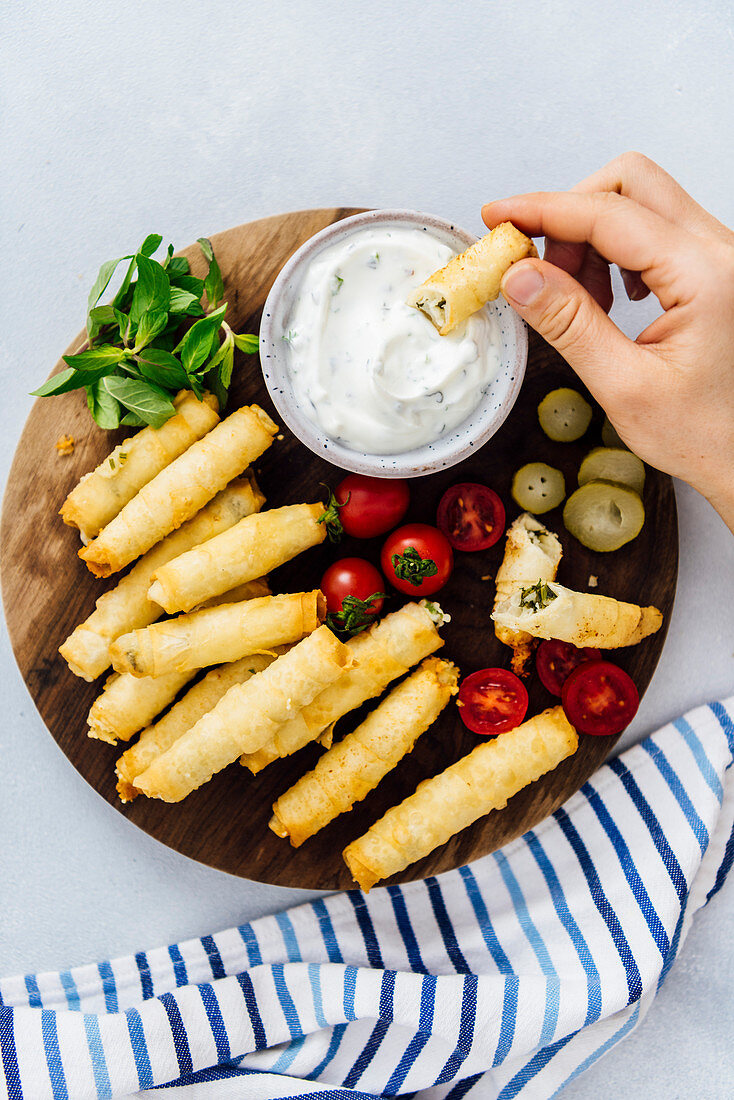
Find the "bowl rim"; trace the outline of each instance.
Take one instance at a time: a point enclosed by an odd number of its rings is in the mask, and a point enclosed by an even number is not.
[[[404,208],[375,208],[333,222],[307,239],[284,264],[271,287],[263,308],[260,329],[260,353],[261,367],[266,387],[279,415],[304,446],[335,466],[348,471],[386,479],[429,475],[456,465],[478,451],[501,427],[514,405],[523,382],[528,356],[528,334],[526,324],[510,306],[506,307],[506,315],[512,325],[510,348],[513,358],[506,391],[493,415],[482,417],[482,402],[462,421],[438,440],[398,454],[369,454],[349,448],[323,431],[299,410],[291,390],[289,394],[285,392],[289,374],[287,354],[281,354],[283,335],[274,336],[276,318],[280,319],[289,287],[301,268],[317,253],[331,241],[377,222],[429,226],[466,249],[478,239],[474,234],[440,216]],[[475,419],[481,421],[474,430],[468,429]]]

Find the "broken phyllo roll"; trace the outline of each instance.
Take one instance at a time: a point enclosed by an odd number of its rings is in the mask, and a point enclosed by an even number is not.
[[[656,607],[644,607],[619,601],[607,596],[573,591],[554,582],[539,580],[533,584],[518,588],[511,596],[496,607],[492,617],[499,626],[527,632],[535,638],[552,639],[570,643],[580,648],[587,647],[610,649],[634,645],[658,630],[662,624],[662,614]]]
[[[356,729],[330,748],[319,760],[313,770],[305,775],[275,802],[270,827],[280,837],[289,837],[292,845],[296,848],[339,815],[352,809],[353,805],[365,798],[414,746],[416,741],[436,720],[453,695],[457,693],[458,668],[448,661],[432,657],[423,661],[417,670],[399,684]]]
[[[201,401],[189,390],[180,392],[173,401],[177,413],[159,428],[147,427],[121,443],[91,472],[85,475],[67,497],[60,511],[64,523],[78,528],[84,542],[94,538],[144,486],[190,446],[210,431],[219,421],[217,399],[206,393]]]
[[[290,755],[318,738],[331,742],[331,729],[337,720],[366,701],[381,695],[390,682],[403,675],[412,667],[444,644],[437,627],[445,620],[437,604],[430,604],[431,611],[421,603],[408,603],[347,642],[356,663],[336,684],[328,688],[296,716],[277,730],[272,738],[256,752],[243,755],[241,763],[255,774],[278,758]]]
[[[562,554],[562,548],[557,536],[531,515],[523,512],[507,530],[504,557],[495,579],[495,597],[494,608],[508,599],[519,587],[528,586],[539,580],[547,581],[555,579]],[[512,668],[517,675],[524,675],[534,644],[533,637],[529,632],[504,626],[495,621],[495,633],[499,641],[513,649]]]
[[[324,513],[324,506],[319,503],[290,505],[251,515],[222,533],[161,566],[157,571],[149,591],[149,598],[170,613],[190,610],[202,602],[270,572],[326,538],[326,526],[318,520]]]
[[[182,615],[121,636],[110,647],[113,669],[140,677],[159,677],[169,673],[234,661],[250,653],[268,651],[276,646],[299,641],[318,627],[325,617],[326,602],[320,590],[261,597],[230,604],[225,604]]]
[[[171,802],[180,801],[245,752],[252,752],[269,739],[280,726],[341,677],[355,663],[351,651],[326,626],[322,626],[267,667],[244,682],[233,685],[220,700],[145,770],[134,778],[134,787],[148,796]]]
[[[367,891],[377,882],[401,871],[445,843],[453,836],[493,810],[502,809],[516,793],[551,770],[577,750],[578,737],[560,705],[547,710],[512,730],[478,746],[467,755],[438,775],[422,782],[413,794],[391,809],[369,829],[367,833],[347,846],[343,854],[350,871],[362,890]]]
[[[408,297],[407,304],[423,312],[432,322],[443,337],[487,303],[498,297],[503,276],[514,263],[526,257],[538,255],[532,240],[519,231],[511,222],[504,222],[460,254],[451,259],[443,268],[433,274]]]
[[[58,650],[74,674],[88,681],[94,680],[111,665],[110,645],[120,635],[148,626],[163,615],[163,608],[147,596],[154,573],[167,562],[239,523],[240,519],[260,510],[265,499],[251,476],[234,480],[193,518],[169,535],[144,555],[114,588],[99,597],[94,612],[72,632]],[[267,593],[256,588],[252,594],[262,595]]]
[[[278,427],[258,405],[239,408],[167,466],[142,488],[107,525],[95,539],[78,554],[96,576],[105,577],[122,569],[192,517],[271,445]]]

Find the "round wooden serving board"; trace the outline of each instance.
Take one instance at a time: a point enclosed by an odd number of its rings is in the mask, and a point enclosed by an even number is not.
[[[56,514],[68,492],[123,436],[97,429],[87,411],[82,393],[37,400],[18,446],[4,502],[0,540],[4,603],[10,637],[22,675],[45,724],[71,762],[96,791],[129,820],[180,853],[230,873],[282,886],[337,889],[354,885],[339,852],[427,776],[432,776],[475,747],[478,739],[465,729],[452,702],[415,748],[367,799],[296,850],[268,829],[272,801],[316,761],[320,750],[312,746],[255,776],[235,763],[177,806],[141,797],[124,807],[115,791],[114,763],[121,750],[86,737],[86,715],[104,680],[91,685],[73,676],[56,650],[76,625],[88,616],[102,590],[116,583],[95,580],[78,557],[79,535]],[[651,679],[662,648],[674,597],[677,572],[677,520],[671,479],[648,469],[645,497],[647,520],[640,536],[617,553],[602,555],[583,549],[563,528],[559,509],[542,518],[561,537],[565,551],[558,578],[563,583],[586,591],[590,575],[598,576],[598,591],[627,601],[657,605],[665,615],[664,629],[635,648],[619,651],[613,658],[630,673],[642,694]],[[556,386],[580,383],[558,355],[531,332],[528,371],[519,400],[499,433],[471,459],[445,472],[413,481],[409,519],[432,523],[442,491],[457,481],[486,481],[503,497],[510,522],[518,512],[509,495],[513,471],[526,461],[543,460],[562,469],[571,492],[582,455],[600,441],[601,413],[598,409],[587,435],[576,444],[554,444],[540,431],[536,413],[538,401]],[[356,210],[320,209],[267,218],[214,236],[213,244],[225,278],[230,323],[237,332],[258,332],[261,309],[271,285],[286,259],[315,232]],[[608,755],[614,739],[582,737],[576,755],[513,798],[504,810],[490,814],[395,879],[407,881],[455,868],[496,849],[539,823],[579,788]],[[451,616],[442,653],[456,662],[464,675],[486,666],[509,666],[510,651],[496,641],[490,617],[496,572],[503,552],[503,540],[488,552],[457,554],[454,574],[438,599]],[[270,507],[322,498],[321,482],[336,486],[341,472],[310,453],[286,430],[257,463],[257,475]],[[338,549],[325,542],[277,571],[270,579],[275,592],[315,588],[327,564],[338,556],[357,554],[378,561],[380,541],[345,541]],[[256,356],[239,356],[230,407],[258,401],[274,416]],[[534,672],[528,682],[531,715],[557,702],[543,689]],[[72,457],[59,457],[53,445],[66,432],[78,441]],[[195,274],[204,274],[198,247],[187,250]],[[341,730],[353,728],[365,709],[341,721]],[[397,609],[402,599],[396,595],[388,607]]]

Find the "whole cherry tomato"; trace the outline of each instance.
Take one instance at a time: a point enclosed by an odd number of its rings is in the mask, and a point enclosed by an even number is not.
[[[325,571],[320,586],[327,603],[327,623],[333,628],[349,635],[357,633],[373,622],[383,608],[385,583],[379,571],[369,562],[360,558],[353,557],[337,560]]]
[[[334,495],[338,508],[338,516],[345,533],[355,538],[371,538],[385,533],[397,525],[405,515],[409,506],[410,494],[408,482],[403,479],[383,479],[352,473],[345,477],[335,489]]]
[[[385,541],[381,554],[381,566],[384,574],[396,589],[417,599],[434,594],[445,585],[453,570],[453,553],[447,538],[437,528],[421,523],[413,523],[401,527],[391,533]]]

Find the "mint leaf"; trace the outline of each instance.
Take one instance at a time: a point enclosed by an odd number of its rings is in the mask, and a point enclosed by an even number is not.
[[[198,242],[205,257],[209,263],[209,270],[204,282],[204,289],[210,308],[216,308],[224,294],[224,285],[220,269],[212,248],[211,242],[205,238],[199,238]]]
[[[109,372],[124,356],[124,349],[118,348],[111,345],[102,345],[74,355],[63,356],[64,361],[68,366],[78,370],[100,374]]]
[[[224,390],[227,392],[231,382],[234,362],[234,347],[231,342],[225,341],[226,349],[223,358],[219,367],[219,380]]]
[[[106,379],[92,383],[86,387],[87,397],[87,403],[94,419],[99,426],[105,429],[113,429],[118,427],[120,420],[121,410],[118,402],[104,387],[103,383]]]
[[[148,235],[138,251],[139,253],[146,257],[150,257],[158,248],[162,242],[162,236],[158,234],[151,234]]]
[[[139,322],[135,341],[134,352],[138,352],[153,340],[166,326],[168,319],[168,313],[164,310],[158,310],[152,309],[144,313]]]
[[[120,421],[120,426],[131,426],[139,428],[146,426],[146,422],[138,416],[131,412],[127,412]]]
[[[101,380],[99,387],[105,389],[110,396],[146,423],[156,428],[161,427],[176,411],[170,398],[165,392],[149,382],[115,376],[108,376]]]
[[[227,308],[225,303],[219,309],[195,322],[183,337],[175,351],[179,352],[181,361],[184,368],[189,375],[195,373],[205,363],[211,351],[212,339],[218,331]]]
[[[127,344],[131,334],[132,325],[129,316],[125,313],[113,306],[113,311],[115,319],[118,325],[120,340],[125,344]]]
[[[118,265],[125,259],[131,259],[131,256],[126,256],[103,263],[99,270],[97,277],[88,297],[88,312],[95,306],[99,299],[106,289]]]
[[[129,311],[132,322],[137,324],[144,313],[151,310],[158,311],[162,310],[167,312],[170,298],[170,285],[165,271],[159,263],[144,256],[139,256],[137,262],[138,278],[135,284],[131,306]]]
[[[190,380],[180,363],[173,354],[163,349],[152,347],[147,347],[135,358],[140,375],[146,380],[164,388],[177,391],[183,388],[189,388]]]
[[[170,278],[172,287],[177,287],[190,292],[200,301],[204,293],[204,281],[189,274],[185,274]]]
[[[234,343],[239,350],[246,354],[251,354],[257,352],[259,348],[259,336],[252,334],[234,334]]]
[[[170,246],[171,258],[164,261],[164,266],[169,275],[169,279],[173,282],[179,277],[188,275],[190,270],[189,261],[184,257],[176,257],[172,255],[172,250],[173,246]]]
[[[61,394],[80,388],[93,380],[92,378],[85,376],[84,372],[77,371],[72,368],[66,368],[48,380],[36,390],[31,392],[30,396],[42,397]]]
[[[173,314],[183,314],[191,316],[203,316],[204,312],[203,308],[197,295],[179,286],[171,286],[170,293],[169,312]]]

